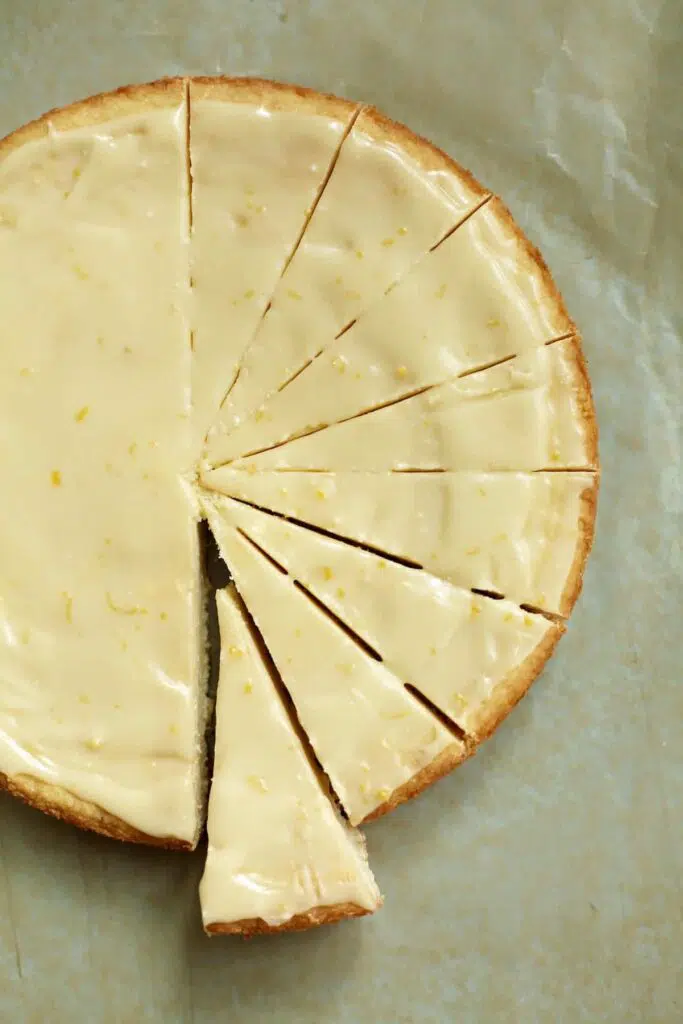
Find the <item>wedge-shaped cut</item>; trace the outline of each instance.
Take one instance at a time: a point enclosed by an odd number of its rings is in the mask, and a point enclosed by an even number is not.
[[[309,927],[373,912],[382,902],[366,858],[363,837],[347,825],[337,813],[320,777],[308,758],[236,594],[232,589],[216,593],[222,644],[217,702],[214,774],[208,811],[208,853],[200,891],[204,926],[208,932],[249,934]]]
[[[324,423],[333,423],[415,391],[540,346],[571,333],[573,326],[543,262],[516,228],[504,206],[496,199],[484,205],[432,252],[414,266],[387,295],[365,312],[359,320],[289,385],[254,413],[241,429],[225,437],[217,430],[210,443],[208,460],[215,465],[272,445]],[[328,344],[322,335],[309,344],[313,353]],[[269,359],[278,360],[278,338],[269,343]],[[234,422],[222,412],[219,424],[230,428]],[[300,333],[309,339],[308,326]]]
[[[297,710],[298,718],[352,825],[395,805],[452,768],[466,756],[466,747],[406,690],[401,681],[356,642],[283,573],[273,565],[221,515],[217,502],[207,508],[210,525],[242,596]]]
[[[500,593],[514,601],[563,615],[568,614],[580,590],[583,565],[592,540],[597,478],[591,473],[414,473],[396,474],[264,472],[258,474],[224,468],[203,475],[204,486],[292,517],[414,563],[457,585]]]
[[[356,107],[341,99],[253,80],[203,80],[191,82],[192,255],[194,351],[192,370],[193,423],[200,446],[236,373],[242,354],[252,338],[319,193]]]
[[[494,470],[590,469],[596,465],[597,453],[591,397],[578,342],[572,338],[537,349],[491,368],[442,384],[409,398],[237,462],[235,467],[280,468],[311,470]]]
[[[553,650],[563,627],[538,615],[532,615],[508,601],[487,598],[455,586],[418,569],[406,567],[359,548],[325,536],[233,500],[228,508],[231,521],[378,653],[388,668],[404,681],[411,684],[465,731],[479,739],[489,734],[525,692]]]
[[[0,298],[6,341],[0,348],[0,435],[3,453],[3,500],[0,510],[0,604],[4,638],[0,650],[0,783],[51,813],[115,836],[172,845],[193,846],[201,826],[203,699],[200,694],[204,646],[195,515],[179,478],[189,452],[186,395],[190,345],[185,322],[187,287],[187,207],[183,83],[161,83],[87,101],[49,116],[4,142],[0,156]]]
[[[396,280],[481,202],[486,194],[468,173],[437,149],[370,108],[361,114],[342,148],[336,167],[306,230],[302,242],[279,285],[267,315],[244,360],[238,380],[223,409],[222,425],[229,429],[262,402],[264,396],[286,382]]]

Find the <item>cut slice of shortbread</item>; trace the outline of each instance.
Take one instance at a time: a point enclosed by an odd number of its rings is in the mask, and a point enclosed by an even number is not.
[[[385,665],[405,682],[412,685],[455,723],[478,740],[489,734],[528,688],[551,653],[563,631],[562,626],[504,600],[493,600],[455,586],[420,570],[403,565],[233,500],[221,506],[232,523],[308,590],[382,657]]]
[[[335,337],[339,331],[382,295],[403,273],[480,204],[487,194],[462,167],[431,145],[373,109],[363,110],[341,149],[339,159],[302,240],[273,297],[271,307],[241,366],[240,375],[221,412],[220,429],[232,428],[262,402],[265,396],[286,382]]]
[[[344,822],[334,808],[317,770],[308,758],[239,598],[233,589],[216,593],[222,645],[217,705],[214,769],[208,815],[208,852],[200,893],[204,926],[208,932],[245,934],[305,928],[373,912],[382,902],[366,858],[363,837]]]
[[[592,473],[490,473],[458,472],[373,474],[346,472],[332,473],[263,471],[257,474],[225,467],[203,474],[204,486],[310,524],[416,564],[457,585],[494,592],[517,602],[562,615],[569,613],[580,590],[586,554],[591,545],[598,481]]]
[[[322,188],[357,106],[342,99],[253,79],[222,80],[208,78],[190,82],[191,125],[190,142],[192,193],[192,315],[193,341],[192,378],[193,426],[199,447],[237,373],[242,355],[256,330]]]
[[[230,433],[234,425],[225,407],[208,447],[208,462],[218,464],[281,441],[323,423],[332,423],[471,370],[487,366],[572,333],[573,325],[542,261],[517,229],[504,206],[496,199],[483,205],[432,252],[414,266],[382,299],[374,304],[332,345],[321,335],[310,347],[325,350],[293,382],[253,412],[242,428]],[[278,338],[271,339],[268,357],[277,361]],[[302,323],[301,336],[309,339],[312,327]]]
[[[452,768],[467,755],[467,746],[409,693],[399,679],[355,641],[288,577],[242,536],[223,513],[219,499],[206,506],[209,522],[222,554],[294,704],[298,718],[351,823],[355,825],[395,805]]]
[[[591,397],[577,340],[573,338],[536,349],[493,367],[441,384],[401,401],[358,416],[234,463],[235,468],[255,469],[340,470],[378,471],[395,470],[505,470],[592,469],[596,465],[597,453]]]

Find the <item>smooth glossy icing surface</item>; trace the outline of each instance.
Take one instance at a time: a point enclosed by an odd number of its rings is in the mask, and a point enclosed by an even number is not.
[[[260,323],[278,281],[304,227],[307,214],[314,203],[344,134],[345,122],[308,111],[269,109],[267,95],[262,105],[191,97],[192,240],[191,244],[194,356],[192,364],[192,395],[197,444],[199,449],[235,376],[243,354]]]
[[[590,473],[494,473],[456,472],[375,474],[265,471],[254,473],[223,467],[202,476],[205,486],[306,522],[412,562],[460,586],[499,593],[520,604],[526,603],[550,612],[564,613],[567,599],[566,590],[584,541],[584,505],[595,500],[596,480]]]
[[[578,347],[573,338],[533,350],[502,364],[433,387],[414,396],[338,424],[235,463],[236,467],[372,471],[429,469],[526,470],[591,468],[593,453],[583,410],[586,402],[583,379],[577,369]],[[306,408],[303,399],[298,406],[301,419],[305,418]],[[306,393],[317,395],[318,389]]]
[[[366,861],[362,838],[339,817],[310,764],[233,590],[217,592],[219,620],[222,639],[219,694],[217,699],[214,773],[208,819],[208,854],[200,891],[204,926],[259,917],[273,926],[314,908],[351,903],[371,911],[379,905],[379,893]]]
[[[498,691],[557,626],[536,614],[529,614],[510,602],[489,599],[453,585],[424,571],[400,565],[383,557],[317,533],[233,500],[228,506],[230,520],[294,578],[299,581],[381,656],[386,666],[401,679],[413,685],[465,731],[477,733],[488,718],[488,708],[495,700]]]
[[[257,409],[262,396],[251,403],[252,418],[235,433],[228,401],[208,447],[208,462],[218,464],[279,441],[313,424],[334,422],[378,404],[537,347],[570,332],[572,325],[540,269],[532,260],[501,204],[495,199],[482,206],[433,251],[415,264],[384,297],[375,303],[332,345],[308,317],[299,322],[297,336],[309,345],[308,358],[325,349],[289,386]],[[269,340],[269,358],[277,362],[284,334],[280,332]]]
[[[239,377],[224,406],[217,429],[232,428],[262,402],[265,396],[289,379],[334,338],[337,333],[376,300],[422,256],[482,201],[485,193],[445,158],[436,159],[390,135],[372,110],[361,114],[343,145],[335,169],[310,222],[304,238],[273,296],[271,307],[244,359]]]
[[[404,688],[402,681],[360,647],[287,576],[277,569],[237,531],[217,504],[207,505],[208,519],[238,589],[248,607],[295,706],[299,720],[351,823],[356,825],[445,750],[457,743],[454,736]]]
[[[180,476],[188,457],[187,205],[185,195],[183,94],[176,105],[65,133],[57,129],[8,155],[0,164],[0,293],[5,339],[0,349],[0,434],[5,499],[0,509],[0,679],[0,772],[28,776],[63,787],[147,833],[193,841],[199,829],[200,673],[203,645],[198,592],[200,577],[194,510]]]

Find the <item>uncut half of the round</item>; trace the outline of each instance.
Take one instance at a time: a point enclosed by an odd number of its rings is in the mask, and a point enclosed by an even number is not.
[[[304,927],[370,912],[381,903],[357,826],[414,795],[470,755],[522,696],[551,654],[577,597],[592,538],[598,480],[596,425],[580,340],[543,262],[501,203],[439,149],[374,110],[306,90],[255,80],[195,79],[128,88],[50,113],[0,142],[0,436],[3,477],[0,537],[0,784],[43,810],[117,838],[193,849],[207,818],[207,609],[217,604],[220,645],[213,776],[208,799],[208,855],[200,896],[207,931],[248,933]],[[234,581],[213,598],[206,580],[198,527],[207,521]]]

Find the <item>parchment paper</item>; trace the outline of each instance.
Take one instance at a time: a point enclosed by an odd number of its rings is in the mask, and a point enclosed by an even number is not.
[[[683,276],[683,9],[680,0],[237,0],[149,0],[0,0],[0,135],[49,108],[119,84],[182,72],[256,73],[308,84],[371,102],[440,143],[502,195],[545,254],[585,337],[600,418],[604,475],[597,542],[579,608],[551,666],[502,730],[474,760],[419,800],[369,828],[370,853],[387,905],[374,919],[312,934],[246,943],[203,938],[195,894],[202,858],[130,849],[71,830],[3,797],[0,801],[0,1020],[10,1022],[294,1022],[298,1024],[432,1022],[639,1022],[675,1024],[683,1019],[683,727],[681,424]]]

